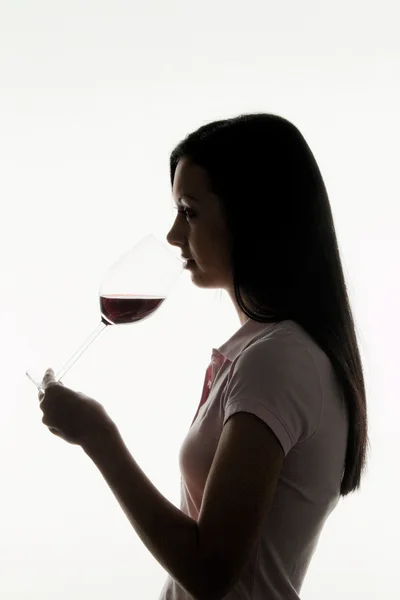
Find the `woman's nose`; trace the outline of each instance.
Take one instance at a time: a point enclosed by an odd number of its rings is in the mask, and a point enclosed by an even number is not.
[[[175,221],[169,232],[167,234],[166,239],[168,243],[174,246],[182,246],[185,244],[185,240],[181,230],[180,232],[179,229],[179,225],[177,221]]]
[[[171,245],[176,246],[181,246],[183,242],[179,242],[178,237],[173,231],[173,227],[168,233],[166,237],[167,242]]]

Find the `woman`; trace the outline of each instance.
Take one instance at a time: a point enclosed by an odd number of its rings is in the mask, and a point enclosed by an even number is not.
[[[327,193],[318,167],[306,141],[295,126],[283,118],[268,114],[253,114],[207,124],[185,138],[172,153],[170,161],[172,193],[179,212],[166,239],[181,250],[195,286],[226,289],[234,304],[242,327],[219,348],[214,348],[206,374],[200,405],[180,451],[181,483],[181,509],[177,508],[160,493],[134,461],[113,421],[99,403],[56,382],[51,368],[42,380],[46,392],[40,394],[44,422],[52,433],[73,444],[79,444],[98,467],[143,543],[169,574],[159,600],[297,600],[324,524],[341,497],[359,490],[368,448],[367,409],[362,366]]]
[[[181,449],[181,509],[197,522],[199,547],[207,558],[204,598],[297,600],[310,561],[325,521],[340,499],[359,488],[368,445],[366,400],[362,366],[328,197],[319,168],[303,136],[294,125],[279,116],[261,113],[244,115],[207,124],[185,138],[170,155],[171,185],[179,213],[166,239],[187,257],[193,283],[199,287],[226,289],[240,318],[241,328],[222,347],[213,351],[199,410]],[[189,598],[171,576],[167,579],[160,600]]]

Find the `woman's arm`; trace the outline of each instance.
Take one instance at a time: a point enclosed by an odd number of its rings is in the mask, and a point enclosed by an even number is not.
[[[198,551],[198,531],[197,522],[185,514],[165,498],[150,481],[132,457],[116,427],[103,437],[90,440],[83,448],[85,452],[97,466],[141,540],[156,559],[176,582],[195,600],[200,600],[205,597],[201,588],[206,581],[203,573]]]

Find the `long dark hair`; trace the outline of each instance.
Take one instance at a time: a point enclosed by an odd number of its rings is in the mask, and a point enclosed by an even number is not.
[[[345,463],[342,475],[340,495],[344,496],[359,489],[366,462],[367,448],[369,444],[365,384],[353,317],[346,286],[328,194],[317,163],[304,137],[290,121],[272,114],[256,113],[208,123],[189,135],[177,145],[170,155],[171,187],[178,161],[185,157],[206,170],[213,193],[219,196],[229,229],[232,271],[236,300],[241,310],[251,319],[261,322],[278,322],[288,319],[294,320],[306,330],[329,357],[342,384],[349,418],[349,431]]]

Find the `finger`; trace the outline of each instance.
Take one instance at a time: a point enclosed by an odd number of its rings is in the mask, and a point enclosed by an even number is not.
[[[53,427],[51,427],[49,426],[48,428],[50,432],[54,434],[55,435],[60,436],[60,432],[57,428]]]
[[[53,369],[49,368],[50,369],[47,369],[42,382],[42,387],[45,389],[50,386],[58,384],[64,386],[63,381],[62,383],[59,379],[58,382],[55,377],[55,375]]]
[[[43,378],[43,383],[46,383],[55,382],[55,377],[54,372],[52,368],[48,368],[45,373],[45,374]]]

